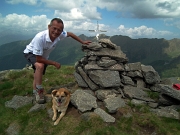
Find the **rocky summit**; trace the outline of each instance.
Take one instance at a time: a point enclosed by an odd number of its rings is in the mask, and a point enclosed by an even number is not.
[[[128,105],[145,105],[149,106],[151,112],[157,114],[158,116],[169,117],[175,119],[179,119],[179,114],[178,110],[180,109],[180,91],[171,86],[175,83],[180,83],[176,78],[161,79],[159,75],[152,66],[148,65],[144,65],[139,62],[133,63],[128,63],[128,59],[125,53],[122,52],[120,47],[113,43],[108,39],[100,39],[99,41],[91,43],[90,45],[82,45],[82,50],[86,53],[80,60],[75,63],[75,70],[74,74],[76,82],[75,84],[69,84],[65,86],[58,86],[61,87],[66,87],[71,93],[71,105],[75,107],[81,115],[81,118],[87,120],[96,115],[100,116],[105,122],[112,123],[116,121],[115,117],[112,116],[122,109],[126,107],[131,107]],[[15,95],[11,100],[5,102],[5,106],[10,108],[17,109],[30,103],[31,105],[32,97],[22,96]],[[52,108],[47,108],[46,104],[36,104],[26,113],[30,113],[42,109],[47,109],[48,114],[51,119],[53,114]],[[7,131],[9,134],[17,132],[18,134],[18,125],[13,123],[8,127]],[[131,117],[133,112],[134,111],[130,109],[129,111],[121,112],[123,117]],[[53,88],[47,92],[46,99],[46,103],[51,102],[52,98],[50,94]],[[1,79],[6,78],[7,74],[11,71],[0,71]],[[74,85],[78,84],[78,89],[72,91],[72,86],[76,86]],[[154,98],[150,95],[159,95]]]
[[[179,119],[179,113],[177,113],[177,109],[179,109],[180,97],[180,91],[173,88],[171,82],[167,84],[167,82],[162,81],[159,75],[152,66],[148,65],[144,65],[139,62],[133,63],[128,63],[128,59],[125,53],[123,53],[120,47],[113,43],[108,39],[100,39],[98,42],[94,42],[87,46],[82,44],[82,49],[86,54],[79,61],[75,63],[75,71],[74,75],[79,86],[84,89],[91,91],[90,93],[97,98],[94,102],[97,101],[98,105],[100,101],[105,107],[109,113],[116,113],[119,107],[123,107],[127,104],[127,100],[133,104],[140,105],[144,104],[149,106],[152,112],[154,112],[159,115],[167,117],[171,117]],[[158,94],[158,98],[154,99],[150,98],[149,92]],[[80,109],[80,105],[74,104],[79,110],[84,112],[85,110]],[[97,105],[92,105],[92,108],[96,106]],[[88,96],[84,96],[85,99]],[[78,93],[74,93],[74,95]]]

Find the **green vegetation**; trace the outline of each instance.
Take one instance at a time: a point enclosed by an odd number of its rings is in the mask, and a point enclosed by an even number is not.
[[[161,75],[163,78],[174,77],[179,77],[180,75],[180,64],[179,64],[175,67],[170,69],[170,68],[162,72]]]
[[[18,123],[20,127],[19,135],[42,135],[46,134],[51,135],[110,135],[138,135],[140,134],[145,135],[149,135],[153,133],[157,135],[175,135],[180,134],[179,120],[174,120],[174,119],[158,117],[150,113],[148,106],[136,106],[129,104],[129,108],[123,108],[119,109],[117,113],[112,115],[116,118],[116,123],[106,123],[102,121],[99,117],[92,117],[89,121],[85,121],[80,118],[81,115],[78,112],[73,106],[69,106],[69,110],[57,126],[53,126],[53,123],[46,110],[41,110],[37,112],[27,113],[32,106],[32,104],[23,107],[16,110],[9,108],[5,108],[5,102],[12,99],[13,96],[16,95],[28,96],[32,94],[32,90],[33,70],[21,70],[17,71],[11,71],[5,79],[0,81],[0,134],[5,135],[6,131],[10,124],[14,123]],[[75,81],[73,76],[74,68],[71,66],[62,66],[60,70],[56,70],[53,66],[49,66],[43,80],[46,91],[54,87],[64,85]],[[128,118],[122,116],[122,112],[130,112],[133,116]],[[158,95],[150,93],[149,94],[151,97],[156,99]],[[47,103],[47,109],[51,108],[51,103]]]
[[[147,91],[149,97],[155,100],[158,100],[159,96],[159,93],[157,92]]]

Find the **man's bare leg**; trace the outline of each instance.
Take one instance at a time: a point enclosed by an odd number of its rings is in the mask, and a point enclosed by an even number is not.
[[[35,82],[34,81],[35,85],[42,85],[42,79],[44,67],[44,64],[42,63],[37,63],[36,61],[35,65],[36,69],[34,74],[34,78]]]
[[[44,103],[45,102],[44,95],[43,94],[44,90],[42,86],[42,75],[43,77],[44,64],[42,63],[37,63],[36,61],[35,65],[36,69],[34,74],[33,87],[36,91],[35,96],[36,94],[36,101],[39,103]]]

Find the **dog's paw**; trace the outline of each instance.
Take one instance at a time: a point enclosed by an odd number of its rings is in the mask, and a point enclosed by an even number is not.
[[[55,126],[60,122],[56,121],[54,122],[54,126]]]
[[[55,121],[56,119],[57,118],[53,116],[52,121]]]

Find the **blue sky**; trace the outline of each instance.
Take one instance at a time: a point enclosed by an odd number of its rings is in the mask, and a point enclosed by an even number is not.
[[[92,30],[97,28],[97,22],[98,20],[100,30],[105,30],[108,32],[102,33],[110,36],[117,35],[121,35],[128,36],[134,39],[139,38],[163,38],[167,39],[180,38],[180,1],[176,0],[0,0],[0,35],[4,33],[14,33],[16,34],[21,33],[33,35],[43,30],[47,29],[49,23],[52,18],[57,17],[61,18],[64,22],[66,31],[70,31],[77,35],[84,34],[87,36],[95,36],[97,33],[87,31],[90,29]]]

